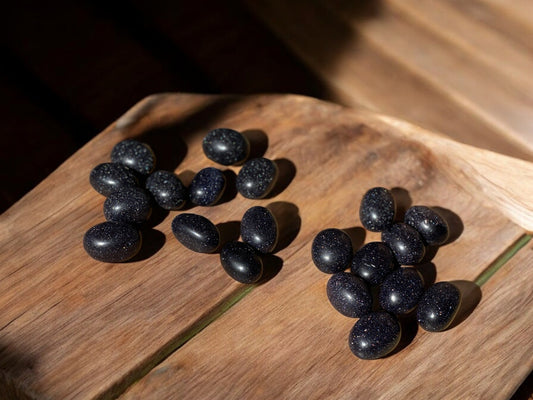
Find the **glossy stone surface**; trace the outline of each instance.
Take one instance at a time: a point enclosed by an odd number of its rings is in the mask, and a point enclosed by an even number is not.
[[[138,186],[138,180],[133,171],[121,164],[111,163],[103,163],[96,166],[90,173],[90,184],[97,192],[107,197],[113,192],[124,187]]]
[[[150,193],[157,204],[162,208],[166,210],[179,210],[185,205],[188,198],[188,190],[178,177],[170,171],[158,170],[149,175],[145,183],[145,187]]]
[[[367,191],[364,195],[360,204],[359,215],[362,225],[368,230],[378,232],[385,230],[393,224],[396,211],[396,206],[395,201],[390,191],[382,187],[376,187]]]
[[[119,222],[131,224],[140,224],[148,220],[151,214],[151,199],[149,193],[144,189],[136,187],[127,187],[110,194],[105,201],[103,209],[105,218],[109,221]]]
[[[228,275],[238,282],[249,284],[257,281],[261,278],[263,271],[263,266],[261,258],[256,253],[253,247],[246,243],[233,241],[226,244],[223,247],[220,254],[220,258],[222,266]]]
[[[392,227],[385,231],[383,231],[381,236],[382,240],[392,251],[398,263],[402,265],[410,265],[418,263],[422,260],[425,254],[425,246],[422,239],[417,231],[412,227],[404,223],[395,223]]]
[[[250,199],[258,199],[267,196],[274,186],[278,173],[277,165],[271,160],[264,158],[256,158],[247,161],[242,167],[237,176],[236,183],[239,193],[243,196]]]
[[[404,222],[416,229],[427,245],[441,245],[449,238],[449,228],[447,222],[442,217],[442,216],[432,209],[425,206],[413,206],[406,211]]]
[[[248,157],[250,150],[250,145],[248,139],[239,132],[228,128],[219,128],[211,131],[204,137],[202,144],[203,150],[207,158],[220,164],[225,165],[232,165],[241,163]]]
[[[142,175],[148,175],[155,169],[156,158],[151,148],[146,144],[133,139],[128,139],[120,142],[113,147],[111,154],[111,158],[112,162],[122,164],[136,171]]]
[[[360,277],[370,284],[375,285],[381,284],[388,274],[392,272],[397,266],[395,258],[389,247],[380,242],[369,242],[355,252],[352,262],[351,269],[352,273]]]
[[[350,273],[341,272],[332,275],[327,284],[327,295],[330,302],[335,309],[345,316],[353,318],[358,318],[368,313],[372,310],[372,296],[366,282]]]
[[[353,247],[350,237],[344,231],[334,228],[329,228],[318,233],[314,239],[312,245],[312,260],[319,270],[325,273],[331,274],[343,271],[350,267],[353,255]]]
[[[417,319],[420,326],[426,331],[435,332],[441,331],[447,328],[450,324],[458,311],[461,301],[461,293],[454,285],[448,282],[438,282],[431,286],[422,297],[419,303],[417,311]]]
[[[220,243],[220,234],[216,226],[208,219],[200,215],[189,213],[184,213],[176,216],[171,225],[173,234],[182,245],[193,251],[201,253],[212,253],[217,249]]]
[[[204,206],[211,206],[217,203],[224,192],[226,185],[226,179],[224,174],[220,169],[209,167],[201,170],[195,175],[189,186],[189,195],[192,202],[197,205]]]
[[[104,222],[90,228],[85,234],[83,240],[84,249],[91,257],[99,261],[105,262],[116,263],[127,261],[136,255],[141,247],[141,233],[131,225],[113,222]]]
[[[372,312],[362,317],[356,322],[349,335],[349,347],[353,354],[362,359],[377,359],[385,356],[391,352],[396,347],[400,340],[401,334],[401,327],[397,318],[393,315],[386,312]]]
[[[278,225],[274,216],[267,208],[260,206],[254,206],[246,211],[242,218],[240,227],[241,237],[244,242],[249,244],[261,253],[269,253],[273,251],[278,241]]]
[[[396,314],[405,314],[413,310],[417,305],[424,292],[424,287],[423,280],[420,274],[416,269],[409,267],[400,268],[389,274],[380,287],[379,298],[379,302],[382,308],[387,311]]]

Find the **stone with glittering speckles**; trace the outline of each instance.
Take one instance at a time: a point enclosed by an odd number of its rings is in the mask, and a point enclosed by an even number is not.
[[[350,273],[344,272],[340,272],[331,276],[327,284],[327,295],[330,302],[335,309],[345,316],[353,318],[358,318],[368,313],[372,310],[372,297],[368,285],[361,279]]]
[[[419,233],[412,227],[404,223],[397,223],[388,229],[382,232],[381,239],[392,251],[398,263],[402,265],[410,265],[418,263],[422,260],[425,254],[425,245]]]
[[[104,222],[90,228],[85,234],[83,240],[84,249],[91,257],[99,261],[113,263],[117,263],[127,261],[136,255],[141,247],[141,234],[137,229],[130,225],[116,222]]]
[[[149,193],[144,189],[136,187],[126,187],[110,194],[105,201],[103,209],[105,218],[109,221],[119,222],[131,224],[140,224],[148,220],[151,214],[151,199]]]
[[[173,172],[162,170],[158,170],[149,175],[145,183],[145,187],[151,194],[156,203],[162,208],[166,210],[179,210],[184,206],[188,198],[188,190],[178,177]]]
[[[136,171],[142,175],[148,175],[155,169],[156,158],[150,146],[146,144],[133,139],[126,139],[115,145],[111,153],[111,161],[115,163],[120,163]]]
[[[390,248],[381,242],[369,242],[355,252],[352,262],[351,269],[352,273],[360,277],[373,286],[381,284],[388,274],[392,272],[397,266],[395,258]]]
[[[331,274],[344,271],[350,266],[353,255],[353,247],[350,237],[342,230],[334,228],[329,228],[318,233],[314,239],[312,245],[312,260],[319,270],[325,273]]]
[[[226,179],[224,173],[218,169],[213,167],[209,167],[201,170],[195,175],[189,186],[189,195],[192,203],[202,206],[211,206],[217,203],[220,199],[226,186]]]
[[[417,319],[420,326],[425,330],[431,332],[438,332],[446,329],[453,320],[460,306],[461,300],[461,293],[452,283],[446,282],[438,282],[431,286],[423,295],[419,303],[417,311]]]
[[[250,150],[250,145],[248,139],[239,132],[228,128],[218,128],[209,132],[204,138],[202,144],[203,150],[206,157],[222,165],[233,165],[241,163],[248,157]]]
[[[278,173],[278,169],[275,162],[266,158],[256,158],[247,161],[242,167],[237,176],[236,183],[239,193],[243,196],[250,199],[259,199],[267,196],[274,186]]]
[[[176,216],[173,220],[171,226],[173,234],[179,242],[190,250],[201,253],[212,253],[217,249],[220,243],[220,234],[217,227],[208,219],[200,215],[189,213],[184,213]]]
[[[380,232],[388,228],[393,224],[396,211],[396,206],[394,198],[388,189],[381,187],[376,187],[367,191],[364,195],[360,204],[359,215],[362,225],[367,229],[374,232]]]
[[[404,222],[416,229],[427,245],[441,245],[449,238],[449,228],[447,223],[437,211],[425,206],[413,206],[408,209],[405,215]]]
[[[90,184],[97,192],[107,197],[113,192],[122,188],[129,187],[133,187],[138,185],[138,180],[133,171],[127,167],[121,164],[111,163],[102,163],[93,168],[90,174]]]
[[[368,360],[381,358],[387,355],[396,347],[400,340],[401,334],[401,326],[397,318],[392,314],[385,312],[373,312],[363,316],[356,322],[349,335],[349,346],[353,354],[362,359]]]
[[[278,225],[275,217],[267,208],[260,206],[254,206],[247,210],[243,216],[241,221],[240,228],[241,235],[243,242],[248,243],[258,251],[262,253],[269,253],[273,251],[278,241]]]
[[[263,264],[261,259],[256,253],[254,248],[248,244],[243,242],[232,241],[224,245],[220,254],[221,265],[229,276],[238,282],[248,284],[256,282],[261,278],[263,271]]]
[[[379,298],[379,302],[382,308],[387,311],[396,314],[406,314],[413,310],[417,305],[424,292],[424,286],[422,277],[416,269],[411,267],[402,267],[389,274],[380,287]]]

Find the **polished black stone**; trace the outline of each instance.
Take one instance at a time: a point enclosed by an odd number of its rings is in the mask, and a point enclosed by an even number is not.
[[[220,169],[209,167],[201,170],[195,175],[189,186],[189,195],[192,202],[197,205],[204,206],[211,206],[217,203],[221,197],[226,186],[226,179],[224,174]]]
[[[246,198],[257,199],[267,196],[274,186],[278,173],[277,165],[271,160],[264,158],[256,158],[247,161],[242,167],[237,176],[236,183],[239,193]]]
[[[130,187],[138,185],[138,180],[133,171],[127,167],[121,164],[111,163],[102,163],[93,168],[90,174],[90,184],[95,190],[106,197],[116,190],[126,187]]]
[[[109,221],[119,222],[131,224],[140,224],[148,220],[151,214],[151,198],[148,192],[142,188],[134,187],[126,187],[110,194],[105,201],[103,209],[105,218]]]
[[[246,243],[233,241],[224,245],[220,254],[220,258],[222,266],[228,275],[238,282],[249,284],[257,281],[261,278],[263,271],[263,266],[261,258],[256,253],[253,247]]]
[[[457,287],[448,282],[438,282],[431,286],[422,297],[419,303],[417,311],[417,319],[420,326],[426,331],[435,332],[441,331],[447,328],[453,320],[459,308],[461,301],[461,294]]]
[[[333,228],[322,230],[317,234],[312,244],[312,259],[314,263],[320,271],[331,274],[344,271],[350,266],[353,255],[353,247],[350,237],[344,231]]]
[[[249,244],[261,253],[269,253],[273,251],[278,241],[278,225],[275,217],[267,208],[260,206],[254,206],[246,211],[242,218],[240,226],[241,237],[244,242]]]
[[[234,130],[226,128],[219,128],[211,131],[204,137],[202,144],[203,150],[207,158],[211,159],[211,160],[223,165],[234,165],[242,162],[248,157],[250,150],[250,145],[248,139],[240,133]]]
[[[178,177],[170,171],[158,170],[149,175],[145,183],[145,187],[151,194],[157,204],[162,208],[166,210],[179,210],[184,206],[188,198],[188,190]]]
[[[371,285],[377,285],[383,282],[387,275],[393,271],[397,266],[395,258],[389,247],[380,242],[370,242],[365,245],[355,252],[352,262],[351,269],[352,273],[362,278]]]
[[[171,225],[173,234],[182,245],[193,251],[201,253],[212,253],[217,249],[220,243],[220,234],[216,226],[208,219],[200,215],[188,213],[184,213],[176,216]]]
[[[387,311],[396,314],[406,314],[413,310],[417,305],[424,292],[424,285],[423,280],[419,272],[415,269],[411,267],[403,267],[394,271],[385,279],[380,288],[379,297],[379,302],[382,308]]]
[[[327,284],[327,295],[330,302],[336,310],[347,317],[358,318],[368,313],[372,310],[372,297],[368,285],[361,279],[350,273],[344,272],[340,272],[331,276]]]
[[[104,222],[90,228],[85,234],[83,240],[83,244],[86,252],[93,258],[99,261],[114,263],[123,262],[129,260],[137,254],[141,247],[141,234],[137,229],[130,225],[116,222]]]
[[[404,223],[397,223],[385,231],[383,231],[381,236],[382,240],[392,251],[398,263],[402,265],[410,265],[418,263],[421,261],[425,254],[425,246],[422,239],[417,231],[412,227]]]
[[[393,224],[396,211],[396,206],[395,201],[390,191],[382,187],[376,187],[367,191],[364,195],[362,199],[359,211],[359,215],[362,225],[368,230],[378,232],[385,230]]]
[[[449,238],[449,228],[447,223],[439,213],[430,208],[425,206],[413,206],[406,211],[404,222],[416,229],[427,245],[441,245]]]
[[[385,356],[391,352],[396,347],[400,340],[401,334],[401,326],[397,318],[393,315],[386,312],[374,312],[364,315],[356,322],[349,335],[349,347],[353,354],[362,359],[377,359]]]
[[[142,175],[148,175],[154,170],[156,158],[151,148],[146,144],[133,139],[128,139],[120,142],[113,147],[111,154],[111,161],[113,162],[122,164],[136,171]]]

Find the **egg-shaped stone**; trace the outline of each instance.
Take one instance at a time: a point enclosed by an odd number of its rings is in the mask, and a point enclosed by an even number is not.
[[[424,292],[424,285],[422,277],[416,269],[411,267],[402,267],[390,273],[381,285],[379,293],[379,303],[384,310],[395,314],[406,314],[413,310],[417,305]]]
[[[267,207],[255,206],[246,211],[242,218],[240,226],[241,237],[244,242],[249,244],[261,253],[269,253],[273,251],[278,241],[278,225],[276,219]]]
[[[408,209],[405,215],[404,222],[416,229],[427,245],[440,245],[446,242],[449,236],[449,228],[445,219],[436,211],[426,206],[413,206]]]
[[[312,245],[312,259],[317,268],[321,271],[325,273],[331,274],[344,271],[350,266],[353,255],[353,247],[350,237],[342,230],[334,228],[329,228],[318,233],[314,239]]]
[[[249,160],[242,166],[237,176],[236,181],[238,192],[243,196],[250,199],[259,199],[267,196],[274,186],[278,175],[278,168],[275,162],[269,159],[260,157]]]
[[[345,316],[353,318],[358,318],[368,313],[372,310],[372,297],[368,285],[361,279],[350,273],[344,272],[339,272],[331,276],[327,284],[327,295],[330,302],[335,309]]]
[[[220,243],[220,234],[217,227],[208,219],[200,215],[189,213],[183,213],[176,216],[173,220],[171,226],[173,234],[179,242],[190,250],[201,253],[212,253],[217,249]]]
[[[396,204],[391,192],[387,189],[382,187],[376,187],[367,191],[364,195],[361,202],[359,212],[360,221],[365,228],[371,231],[378,232],[382,231],[388,228],[393,224],[396,211]]]
[[[447,282],[438,282],[431,286],[424,294],[420,300],[417,311],[417,319],[420,326],[425,330],[431,332],[438,332],[447,329],[456,315],[461,303],[461,293],[458,288],[451,283]]]
[[[355,252],[351,266],[351,272],[360,277],[370,284],[373,285],[379,285],[397,266],[395,258],[389,247],[381,242],[369,242]]]
[[[85,234],[83,240],[83,245],[86,252],[93,258],[99,261],[113,263],[117,263],[127,261],[136,255],[140,251],[142,239],[140,231],[128,224],[113,222],[104,222],[90,228]]]
[[[417,230],[410,226],[404,223],[396,223],[388,229],[382,232],[381,236],[382,240],[392,251],[398,263],[402,265],[410,265],[418,263],[422,260],[425,254],[425,245]]]
[[[226,177],[222,171],[213,167],[208,167],[199,171],[194,177],[189,186],[189,195],[192,202],[193,203],[200,206],[211,206],[217,203],[223,195],[226,184]]]
[[[148,175],[155,169],[156,158],[154,153],[149,145],[133,139],[126,139],[115,145],[111,153],[111,161],[115,163],[120,163],[136,171],[142,175]]]
[[[372,312],[363,316],[356,322],[349,335],[349,347],[353,354],[362,359],[368,360],[381,358],[393,351],[400,341],[401,335],[401,326],[397,318],[392,314],[385,312]]]
[[[248,139],[238,131],[226,128],[218,128],[209,132],[204,138],[202,144],[203,151],[207,158],[220,164],[228,166],[241,163],[248,157],[250,150],[250,145]]]
[[[256,253],[253,247],[246,243],[242,242],[233,241],[225,244],[221,249],[220,256],[221,265],[229,276],[235,280],[242,283],[248,284],[256,282],[261,278],[263,271],[263,264],[261,259]]]
[[[140,224],[148,220],[151,214],[151,197],[147,191],[138,187],[126,187],[110,194],[105,201],[103,209],[105,218],[109,221],[119,222],[131,224]]]
[[[166,210],[179,210],[185,205],[188,199],[188,190],[179,178],[173,172],[162,170],[158,170],[149,175],[145,183],[145,187],[150,193],[157,204],[162,208]]]
[[[107,197],[113,192],[126,187],[134,187],[138,185],[138,180],[133,171],[127,167],[121,164],[111,163],[102,163],[93,168],[90,174],[90,184],[97,192]]]

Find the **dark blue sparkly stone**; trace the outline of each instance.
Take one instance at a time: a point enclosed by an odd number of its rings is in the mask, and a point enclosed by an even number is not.
[[[221,197],[224,191],[226,184],[226,179],[223,172],[216,168],[209,167],[201,170],[196,174],[189,186],[189,195],[192,202],[197,205],[204,206],[210,206],[215,204]]]
[[[261,253],[269,253],[273,251],[278,241],[278,226],[275,217],[267,208],[260,206],[256,206],[247,210],[243,216],[241,222],[240,229],[242,240],[249,244]]]
[[[156,158],[151,148],[146,144],[132,139],[128,139],[118,143],[112,150],[111,157],[112,162],[119,163],[124,165],[136,171],[142,175],[147,175],[152,172],[155,166]]]
[[[366,192],[362,199],[359,212],[360,219],[363,226],[368,230],[378,232],[385,230],[393,224],[396,211],[395,201],[390,191],[382,187],[375,187]]]
[[[397,269],[388,276],[381,285],[379,295],[379,302],[382,308],[387,311],[396,314],[406,314],[413,310],[417,305],[424,292],[424,286],[422,278],[419,272],[416,269],[409,267]]]
[[[220,243],[220,235],[216,226],[208,219],[197,214],[183,213],[184,214],[177,215],[172,222],[172,232],[179,242],[190,250],[201,253],[212,253],[217,249]]]
[[[330,302],[336,310],[347,317],[358,318],[370,312],[372,308],[372,296],[366,282],[350,273],[341,272],[332,275],[327,284],[327,295]]]
[[[238,282],[249,284],[257,281],[261,278],[263,271],[263,266],[261,258],[256,253],[253,247],[246,243],[233,241],[226,244],[223,247],[220,254],[220,258],[222,266],[228,275]]]
[[[146,180],[145,187],[151,194],[157,204],[162,208],[166,210],[177,210],[183,207],[188,198],[188,190],[177,176],[173,173],[169,171],[159,170],[150,174]]]
[[[325,273],[331,274],[344,271],[350,266],[353,255],[353,247],[350,237],[343,231],[335,228],[331,228],[319,232],[312,243],[312,257],[313,261],[319,270]]]
[[[103,209],[105,218],[109,221],[119,222],[131,224],[140,224],[147,221],[151,214],[151,198],[147,191],[141,188],[135,187],[127,187],[110,194],[105,201]]]
[[[449,238],[449,230],[447,222],[437,212],[430,208],[425,206],[413,206],[406,211],[404,222],[416,229],[427,245],[441,245]]]
[[[104,222],[90,228],[84,235],[83,244],[86,252],[93,258],[99,261],[106,262],[115,263],[127,261],[136,255],[140,249],[142,240],[140,232],[130,225],[121,223],[111,222]]]
[[[425,254],[425,246],[422,239],[417,231],[412,227],[404,223],[397,223],[381,234],[382,240],[392,251],[398,263],[402,265],[410,265],[418,263],[421,261]]]
[[[447,328],[450,324],[458,311],[461,301],[461,293],[454,285],[448,282],[438,282],[430,287],[422,297],[419,303],[417,311],[417,319],[420,326],[426,331],[435,332],[441,331]]]
[[[245,197],[251,199],[258,199],[267,196],[274,186],[278,173],[278,169],[275,163],[271,160],[264,158],[256,158],[248,161],[243,165],[237,176],[236,185],[240,194]]]
[[[351,269],[352,273],[360,277],[370,284],[375,285],[381,284],[388,274],[392,272],[396,267],[396,260],[390,248],[381,242],[370,242],[365,245],[355,252],[352,262]]]
[[[397,318],[393,315],[386,312],[373,312],[363,316],[356,322],[349,335],[349,346],[353,354],[362,359],[377,359],[383,357],[391,352],[398,345],[401,335],[401,326]]]
[[[204,137],[202,145],[206,157],[222,165],[232,165],[241,163],[248,157],[250,150],[250,145],[248,139],[238,132],[234,130],[226,128],[219,128],[211,131]]]
[[[93,168],[90,174],[90,184],[99,193],[107,197],[113,192],[122,188],[135,186],[138,184],[138,180],[132,170],[121,164],[111,163],[102,163]]]

